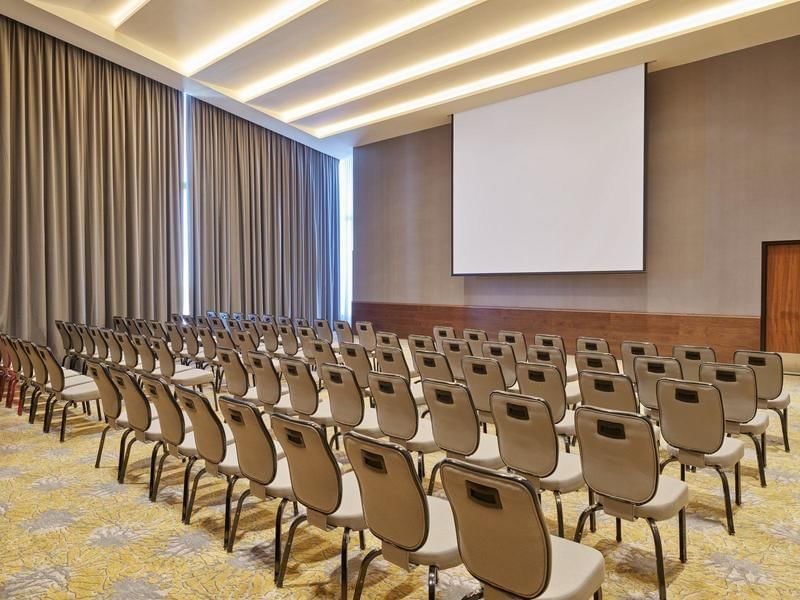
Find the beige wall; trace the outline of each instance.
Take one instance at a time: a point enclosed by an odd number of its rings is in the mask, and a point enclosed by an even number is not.
[[[448,125],[356,148],[354,158],[354,208],[355,214],[354,301],[364,301],[553,308],[597,309],[708,314],[759,315],[761,240],[800,238],[800,36],[647,75],[647,189],[646,246],[646,274],[450,277],[451,130]]]

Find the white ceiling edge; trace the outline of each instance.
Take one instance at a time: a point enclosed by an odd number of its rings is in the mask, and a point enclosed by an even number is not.
[[[286,137],[339,159],[352,156],[352,146],[346,138],[321,139],[259,111],[219,92],[121,46],[110,40],[80,27],[22,0],[0,0],[0,14],[8,17],[126,68],[162,83]]]

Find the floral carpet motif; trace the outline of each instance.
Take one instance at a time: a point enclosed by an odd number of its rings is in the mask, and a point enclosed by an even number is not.
[[[135,443],[125,484],[119,485],[115,478],[119,433],[110,434],[100,469],[93,466],[102,425],[78,411],[68,420],[67,440],[61,445],[56,434],[42,434],[41,418],[33,425],[3,406],[0,410],[0,546],[3,550],[0,598],[103,598],[128,600],[222,598],[338,598],[340,532],[325,533],[304,525],[298,530],[283,589],[273,585],[273,539],[276,502],[246,501],[233,554],[222,548],[225,484],[210,477],[201,481],[191,526],[180,524],[182,464],[168,458],[157,502],[149,502],[146,491],[151,447]],[[777,416],[772,415],[768,438],[767,489],[759,486],[752,445],[745,439],[747,450],[742,468],[743,505],[734,509],[736,536],[727,535],[720,479],[712,469],[686,474],[691,493],[688,511],[688,564],[678,562],[678,520],[659,523],[664,546],[669,598],[676,599],[729,598],[800,599],[800,414],[790,411],[790,437],[793,453],[784,453]],[[600,515],[596,534],[586,531],[582,542],[604,553],[606,566],[605,598],[632,600],[658,598],[652,537],[645,522],[623,523],[623,542],[616,543],[613,519]],[[372,563],[364,598],[426,598],[426,571],[421,567],[408,573],[379,559]],[[462,566],[440,573],[437,598],[456,600],[479,587]],[[587,505],[585,491],[563,496],[567,534],[571,537],[580,511]],[[357,536],[352,536],[348,561],[350,598],[364,551],[358,550]],[[555,532],[555,509],[552,495],[544,494],[543,507]],[[787,377],[786,384],[796,402],[800,395],[800,377]],[[430,455],[425,459],[428,471],[441,456]],[[678,477],[678,465],[667,466],[666,474]],[[367,534],[367,548],[378,547],[378,540]],[[239,482],[236,496],[247,487]]]

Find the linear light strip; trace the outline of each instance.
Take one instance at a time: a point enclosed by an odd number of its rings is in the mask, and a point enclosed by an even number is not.
[[[542,75],[656,42],[735,19],[767,9],[790,4],[799,0],[738,0],[724,5],[703,11],[656,26],[618,37],[593,45],[457,86],[364,114],[310,130],[319,139],[370,124],[424,109]]]
[[[130,0],[117,9],[109,18],[109,20],[114,28],[117,29],[149,2],[149,0]]]
[[[645,0],[596,0],[545,18],[536,20],[500,34],[487,38],[463,48],[434,57],[292,108],[280,114],[283,121],[290,122],[298,120],[410,81],[522,44],[527,43],[631,6],[641,3]]]
[[[417,11],[380,26],[359,36],[268,76],[241,89],[238,93],[238,100],[246,102],[370,49],[380,45],[470,7],[478,4],[486,0],[439,0]]]
[[[183,70],[185,75],[190,76],[227,56],[236,50],[277,29],[326,2],[328,0],[291,0],[282,3],[277,7],[248,20],[246,24],[227,33],[203,48],[184,61]]]

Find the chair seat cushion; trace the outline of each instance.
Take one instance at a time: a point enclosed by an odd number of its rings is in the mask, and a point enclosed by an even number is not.
[[[65,388],[61,394],[62,399],[67,401],[82,402],[95,400],[100,398],[100,394],[96,385],[92,380],[90,382]]]
[[[430,420],[426,419],[419,419],[417,432],[414,437],[403,444],[410,452],[421,452],[425,453],[439,451],[434,439]]]
[[[290,415],[294,415],[295,413],[290,402],[290,398],[288,394],[282,394],[279,399],[277,403],[273,405],[262,404],[268,412],[273,412],[281,414]]]
[[[352,530],[360,531],[366,529],[366,522],[363,514],[363,510],[358,482],[354,470],[342,475],[342,496],[339,508],[332,514],[327,516],[327,522],[330,526],[337,527],[348,527]]]
[[[447,569],[461,564],[454,519],[449,502],[442,498],[427,496],[429,515],[429,527],[428,536],[422,547],[409,555],[409,563],[426,566],[434,565],[441,569]]]
[[[412,380],[410,384],[410,390],[415,402],[419,406],[423,406],[427,407],[422,388],[422,381],[414,381]]]
[[[500,456],[497,436],[489,434],[481,434],[477,451],[466,458],[466,462],[492,469],[501,469],[505,464]]]
[[[549,585],[537,600],[567,600],[589,598],[602,586],[605,576],[605,564],[603,555],[594,548],[567,540],[556,536],[551,536],[551,573]]]
[[[234,475],[241,476],[241,472],[239,468],[237,450],[235,444],[233,445],[227,445],[226,454],[222,462],[217,465],[217,468],[220,474],[225,475]]]
[[[94,384],[94,381],[91,377],[79,374],[76,374],[72,376],[64,379],[64,390],[74,387],[82,385],[90,384]],[[47,384],[45,388],[47,392],[53,391],[51,384]]]
[[[647,518],[651,518],[657,521],[665,520],[674,517],[683,508],[688,504],[689,498],[688,485],[684,482],[670,477],[660,476],[658,484],[658,488],[654,498],[645,504],[635,507],[634,514],[636,517]]]
[[[540,484],[542,489],[550,491],[557,491],[565,493],[575,491],[584,487],[584,481],[581,466],[580,457],[576,454],[559,453],[558,463],[554,472],[547,477],[540,480]]]
[[[284,458],[277,460],[275,477],[271,483],[265,487],[266,494],[275,498],[287,498],[293,500],[294,498],[288,465],[288,461]]]
[[[577,369],[574,365],[567,365],[566,370],[566,379],[568,383],[574,382],[578,382],[578,377],[579,375]]]
[[[383,434],[380,429],[378,422],[376,409],[368,407],[364,409],[364,414],[362,422],[356,427],[353,430],[364,435],[375,438],[383,437]]]
[[[331,411],[330,403],[326,402],[320,401],[314,414],[306,416],[308,419],[324,427],[336,426],[336,422],[333,418]]]
[[[566,401],[569,406],[575,406],[581,402],[581,395],[580,390],[579,383],[576,379],[575,381],[569,381],[566,385],[565,391],[566,397]]]
[[[575,430],[574,411],[566,410],[563,418],[560,422],[555,424],[555,429],[557,434],[560,435],[575,436]]]
[[[171,381],[173,384],[188,385],[200,385],[206,383],[211,383],[213,380],[213,374],[209,371],[201,369],[190,368],[176,373],[172,376]]]
[[[723,468],[730,467],[741,461],[744,456],[744,445],[741,440],[731,437],[725,437],[722,445],[718,451],[712,454],[705,455],[704,459],[706,466],[718,466]],[[678,449],[667,444],[667,452],[672,456],[677,457],[679,453]]]
[[[751,420],[746,423],[739,424],[732,427],[737,431],[730,431],[733,432],[760,434],[767,430],[769,423],[769,417],[767,412],[759,409]]]
[[[771,409],[782,410],[788,408],[791,403],[790,393],[785,389],[778,397],[768,400],[759,399],[758,404],[758,408],[763,409]]]

